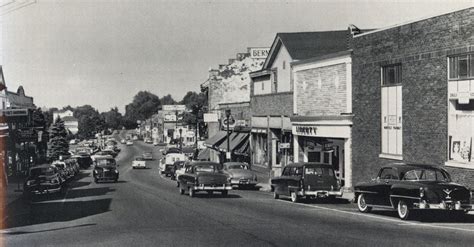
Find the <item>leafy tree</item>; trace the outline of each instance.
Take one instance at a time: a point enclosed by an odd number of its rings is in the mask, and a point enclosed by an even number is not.
[[[68,134],[66,128],[65,130],[64,122],[59,118],[58,117],[56,121],[52,126],[51,131],[51,135],[49,149],[49,155],[51,160],[58,160],[60,156],[64,155],[68,155],[69,147],[69,145],[66,138]]]
[[[133,102],[126,106],[125,118],[126,128],[135,128],[137,120],[144,120],[149,118],[158,111],[161,107],[161,102],[158,96],[147,91],[139,91],[134,97]]]
[[[99,113],[96,109],[89,105],[85,105],[75,108],[74,113],[73,112],[74,117],[78,119],[78,131],[77,136],[82,139],[86,139],[94,137],[96,133],[98,133],[106,129],[105,119]]]
[[[32,115],[32,122],[33,126],[38,127],[46,127],[46,123],[47,124],[45,115],[40,108],[33,110]]]
[[[53,112],[58,111],[58,108],[52,107],[54,108],[49,108],[47,112],[44,112],[45,119],[46,123],[47,128],[48,127],[52,125],[54,123],[55,119],[53,119]]]
[[[207,112],[207,98],[205,93],[199,93],[199,94],[195,92],[189,91],[183,98],[180,103],[186,105],[186,107],[189,111],[184,113],[183,119],[184,123],[188,125],[196,126],[197,122],[202,122],[203,118],[203,113]],[[199,130],[201,136],[203,136],[203,129]]]
[[[177,103],[172,97],[169,93],[168,95],[162,97],[161,100],[161,104],[164,105],[173,105]]]
[[[108,112],[105,112],[101,113],[101,115],[104,119],[105,123],[108,128],[117,129],[119,129],[122,125],[123,117],[121,113],[119,111],[117,107],[113,107],[115,108],[111,108]]]

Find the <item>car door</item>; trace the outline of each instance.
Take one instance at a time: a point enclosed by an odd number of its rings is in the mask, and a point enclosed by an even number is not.
[[[373,187],[373,191],[375,192],[373,200],[373,204],[377,205],[386,206],[391,206],[390,200],[391,188],[394,183],[399,180],[396,168],[390,167],[385,167],[387,168],[382,168],[376,181]]]
[[[303,167],[292,167],[290,170],[290,175],[288,179],[287,178],[288,194],[292,193],[290,192],[292,191],[297,191],[301,189],[300,186],[300,182],[302,177],[303,171]]]

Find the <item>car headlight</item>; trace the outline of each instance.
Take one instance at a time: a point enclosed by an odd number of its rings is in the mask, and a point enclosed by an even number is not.
[[[118,170],[114,170],[115,173],[118,173]]]

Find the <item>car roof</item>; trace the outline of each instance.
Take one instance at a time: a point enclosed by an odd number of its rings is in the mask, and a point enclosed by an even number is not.
[[[329,164],[322,163],[308,162],[299,162],[297,163],[293,163],[286,166],[287,167],[301,167],[305,166],[320,167],[327,167],[332,168],[333,166]]]
[[[50,164],[40,164],[42,165],[38,165],[28,168],[31,170],[35,169],[39,169],[50,168],[54,166]]]
[[[250,165],[248,163],[240,162],[226,162],[223,164],[227,166],[228,165],[248,165],[246,166]]]
[[[426,164],[412,163],[390,163],[392,164],[383,165],[382,168],[396,168],[400,171],[405,171],[410,170],[415,168],[434,169],[441,169],[441,167],[437,165]]]
[[[216,162],[208,161],[194,161],[189,165],[193,166],[198,165],[216,165],[220,166],[220,164]]]

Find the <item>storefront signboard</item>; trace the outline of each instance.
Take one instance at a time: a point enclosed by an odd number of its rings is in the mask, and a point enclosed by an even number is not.
[[[218,115],[215,113],[205,113],[204,115],[203,113],[204,121],[205,122],[207,123],[212,122],[218,122]]]
[[[265,59],[268,55],[270,48],[249,48],[250,53],[250,57],[252,58],[259,59]]]
[[[185,105],[163,105],[162,108],[162,110],[167,111],[183,111],[187,108],[186,107]]]

